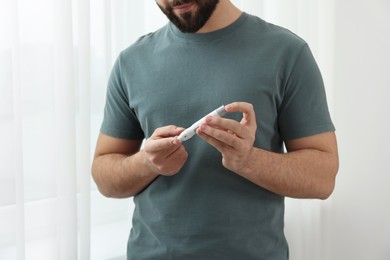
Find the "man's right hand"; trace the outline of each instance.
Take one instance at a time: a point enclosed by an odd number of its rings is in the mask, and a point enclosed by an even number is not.
[[[185,128],[180,128],[171,125],[159,128],[155,130],[151,137],[146,140],[144,148],[145,158],[146,162],[154,173],[159,175],[170,176],[174,175],[179,172],[185,163],[188,157],[188,154],[183,145],[177,139],[176,135],[177,137]]]

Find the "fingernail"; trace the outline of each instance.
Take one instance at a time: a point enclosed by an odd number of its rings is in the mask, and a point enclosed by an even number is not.
[[[212,121],[212,117],[211,116],[207,116],[209,117],[206,117],[206,122],[209,123]]]
[[[206,130],[207,126],[206,124],[201,124],[203,125],[200,125],[199,129],[202,131]]]

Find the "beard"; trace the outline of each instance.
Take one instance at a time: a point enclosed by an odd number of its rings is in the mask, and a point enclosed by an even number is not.
[[[185,33],[194,33],[198,31],[204,26],[211,16],[216,8],[216,7],[220,0],[173,0],[165,7],[162,6],[157,3],[157,4],[161,10],[174,25],[181,31]],[[193,3],[197,5],[197,10],[183,13],[178,16],[174,13],[173,8],[180,5],[186,4],[188,3]]]

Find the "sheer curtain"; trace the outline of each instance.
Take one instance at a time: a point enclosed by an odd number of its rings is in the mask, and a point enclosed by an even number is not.
[[[167,21],[153,1],[103,0],[0,0],[0,259],[65,259],[125,259],[127,236],[131,229],[132,199],[108,199],[100,195],[90,177],[90,162],[102,117],[107,79],[113,63],[119,52],[137,39],[140,35],[153,31]],[[358,121],[349,121],[349,110],[343,104],[349,99],[347,88],[351,67],[362,73],[368,71],[373,76],[377,95],[385,98],[389,93],[385,68],[389,66],[389,51],[377,52],[366,71],[359,68],[356,62],[347,62],[352,55],[344,42],[355,44],[356,49],[367,45],[383,49],[390,44],[389,36],[371,32],[376,45],[360,39],[358,33],[349,33],[355,22],[348,23],[343,17],[357,19],[356,10],[362,15],[368,15],[383,32],[389,31],[387,14],[390,9],[387,1],[375,0],[365,4],[361,1],[345,1],[341,3],[331,0],[232,0],[243,10],[290,29],[308,42],[324,76],[330,109],[338,127],[341,151],[354,155],[342,160],[340,174],[354,170],[361,174],[357,181],[347,174],[340,177],[341,189],[336,188],[335,195],[326,201],[286,199],[286,234],[289,240],[292,260],[334,259],[389,259],[390,228],[388,220],[390,213],[389,207],[369,203],[374,199],[381,205],[390,205],[390,194],[383,185],[389,181],[386,173],[386,147],[377,138],[369,147],[376,150],[376,156],[369,157],[369,161],[353,152],[349,145],[354,143],[348,134],[354,131]],[[379,187],[380,195],[367,197],[346,209],[347,199],[353,199],[350,183],[364,185],[368,179],[365,169],[375,164],[376,181],[369,192]],[[367,111],[374,112],[389,111],[388,103],[381,99]],[[381,124],[381,133],[384,137],[390,131],[389,124],[371,118],[371,124]],[[373,230],[366,229],[355,237],[353,231],[366,224],[375,222]],[[366,205],[376,217],[364,214],[354,220],[354,213],[361,214]],[[376,59],[380,60],[380,70],[372,74]],[[365,94],[361,91],[355,96],[356,100],[364,100]],[[347,167],[352,161],[360,161],[359,167]],[[338,231],[345,227],[347,232],[338,239]],[[361,22],[369,30],[369,21]],[[362,83],[355,79],[354,87]],[[371,130],[370,137],[378,133]],[[371,249],[363,248],[368,243]],[[374,244],[372,238],[380,240]],[[369,238],[361,238],[367,233]]]
[[[119,52],[141,35],[154,30],[167,21],[160,14],[153,1],[59,0],[0,0],[0,7],[0,206],[0,259],[120,259],[124,258],[128,233],[131,226],[132,200],[109,200],[100,195],[90,177],[90,165],[93,151],[102,116],[107,79],[114,61]]]

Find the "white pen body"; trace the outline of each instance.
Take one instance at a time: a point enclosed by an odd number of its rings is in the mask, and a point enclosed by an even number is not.
[[[196,128],[193,128],[191,127],[186,129],[179,135],[178,139],[181,143],[182,142],[187,140],[194,136],[196,132]]]
[[[196,134],[196,130],[204,120],[205,118],[206,117],[210,115],[213,116],[217,116],[222,117],[226,112],[224,105],[221,106],[210,113],[203,117],[199,120],[197,121],[188,128],[183,131],[178,137],[178,140],[181,142],[188,140]]]

